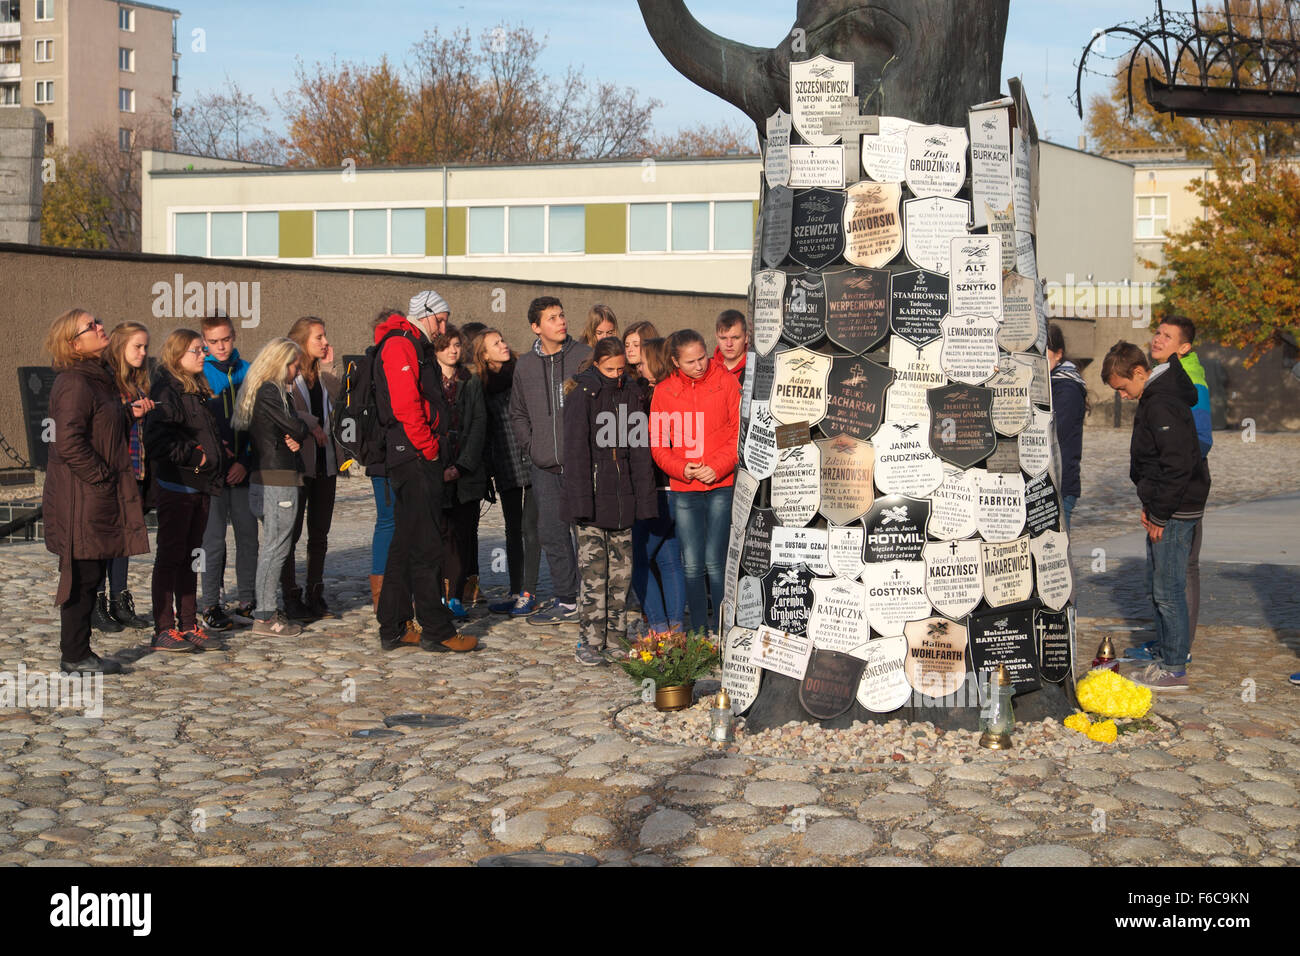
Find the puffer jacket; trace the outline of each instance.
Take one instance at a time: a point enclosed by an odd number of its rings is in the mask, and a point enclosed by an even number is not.
[[[112,372],[100,361],[88,359],[58,373],[51,390],[49,412],[53,427],[43,492],[44,543],[47,550],[59,557],[60,575],[55,604],[64,604],[71,596],[71,561],[76,560],[97,560],[148,553],[149,546],[138,485],[133,473],[127,438],[131,410],[121,402]]]
[[[305,441],[308,431],[307,423],[293,414],[284,388],[269,381],[263,383],[257,391],[249,432],[254,449],[255,467],[250,480],[254,484],[277,486],[296,486],[302,484],[301,475],[302,464],[299,453],[291,451],[285,441],[285,436],[289,435],[299,442]]]
[[[531,486],[530,461],[522,451],[510,424],[509,409],[517,358],[513,356],[497,372],[488,371],[484,387],[484,397],[488,418],[486,458],[489,472],[498,493]]]
[[[644,413],[644,394],[638,383],[623,375],[611,380],[594,368],[588,368],[574,377],[575,386],[567,396],[564,411],[565,441],[564,518],[571,523],[591,524],[606,530],[630,529],[635,520],[647,520],[659,517],[652,457],[647,447],[649,430],[636,424]]]
[[[1198,399],[1197,391],[1176,356],[1151,372],[1135,413],[1130,450],[1130,477],[1149,519],[1158,526],[1172,518],[1191,520],[1202,516],[1211,484],[1207,459],[1201,454],[1192,409]]]
[[[223,487],[231,459],[222,440],[219,426],[205,396],[196,392],[186,393],[180,381],[167,369],[160,367],[149,394],[156,404],[144,419],[144,445],[152,464],[152,476],[155,481],[180,484],[205,494],[217,494]]]
[[[709,362],[701,379],[691,379],[679,370],[656,385],[651,405],[652,450],[655,463],[669,476],[671,491],[705,491],[733,485],[738,456],[739,415],[740,395],[736,377],[721,364]],[[701,462],[714,470],[718,479],[713,485],[685,478],[684,469],[689,462]]]
[[[510,402],[510,423],[521,452],[539,469],[561,475],[564,470],[563,452],[565,448],[563,429],[565,397],[563,391],[564,382],[574,376],[583,361],[590,359],[592,348],[569,337],[555,354],[542,355],[539,339],[535,341],[532,349],[518,357]]]

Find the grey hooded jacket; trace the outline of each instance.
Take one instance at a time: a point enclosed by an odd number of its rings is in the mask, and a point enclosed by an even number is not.
[[[563,474],[563,428],[564,382],[576,374],[580,364],[592,356],[592,348],[568,336],[559,351],[551,355],[542,355],[539,339],[535,341],[532,349],[520,355],[516,367],[509,408],[510,425],[523,453],[538,468],[556,474]]]

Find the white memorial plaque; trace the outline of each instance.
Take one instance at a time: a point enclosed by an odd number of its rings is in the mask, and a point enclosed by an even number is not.
[[[978,493],[977,478],[984,469],[963,470],[946,466],[943,483],[931,493],[931,514],[927,527],[928,535],[943,540],[965,539],[976,533],[976,500]]]
[[[1000,318],[1002,313],[1002,288],[1001,243],[996,235],[967,235],[951,239],[950,290],[949,313],[957,315],[982,315]]]
[[[839,124],[844,152],[844,166],[846,183],[851,184],[860,180],[862,176],[860,145],[863,134],[878,134],[880,125],[877,115],[862,115],[858,113],[859,105],[855,95],[842,101]]]
[[[931,612],[931,605],[925,591],[926,566],[924,561],[896,561],[878,564],[866,564],[862,574],[862,579],[867,588],[867,619],[872,629],[881,635],[890,636],[902,634],[905,623],[927,617]]]
[[[769,409],[773,418],[780,424],[806,423],[813,427],[825,417],[827,406],[827,385],[833,357],[800,347],[777,353],[772,391]]]
[[[754,384],[756,376],[753,371],[748,371],[743,376],[744,380],[741,389],[740,429],[742,433],[747,431],[749,419],[751,412]],[[757,354],[752,349],[746,352],[744,369],[753,370],[757,365]]]
[[[905,670],[909,682],[917,692],[931,698],[942,698],[954,693],[965,683],[967,671],[967,628],[944,617],[931,617],[908,623],[904,630],[908,648]]]
[[[978,385],[987,381],[996,372],[998,359],[997,335],[998,320],[991,314],[952,314],[945,317],[941,324],[941,366],[949,379],[965,384]]]
[[[1015,271],[1037,281],[1038,275],[1034,243],[1032,234],[1016,231],[1015,258]]]
[[[912,688],[906,677],[905,668],[907,653],[907,641],[903,635],[878,638],[858,646],[850,652],[853,656],[866,661],[857,693],[857,701],[864,708],[875,713],[890,713],[907,703],[912,694]]]
[[[759,486],[759,481],[743,467],[738,467],[734,473],[731,515],[731,528],[743,530],[747,524],[752,504]]]
[[[950,270],[952,239],[966,235],[970,213],[970,203],[963,200],[932,197],[923,199],[913,199],[903,202],[905,247],[906,257],[919,268],[946,276]]]
[[[1032,279],[1014,272],[1008,272],[1003,274],[1003,301],[1002,320],[997,339],[999,347],[1008,352],[1021,352],[1033,346],[1038,336],[1038,318],[1036,306],[1036,294],[1039,285]]]
[[[1065,532],[1047,531],[1030,540],[1030,547],[1034,561],[1038,594],[1046,606],[1056,611],[1061,610],[1068,602],[1072,593],[1072,578],[1068,550],[1068,536]]]
[[[927,597],[935,608],[949,618],[957,619],[965,616],[975,608],[983,597],[983,582],[981,569],[982,543],[978,540],[954,540],[928,543],[924,548],[924,559],[926,566],[926,585]]]
[[[767,402],[752,401],[751,414],[744,445],[744,460],[748,471],[756,479],[760,480],[771,477],[776,462],[775,421],[770,412]]]
[[[988,223],[988,234],[997,237],[1000,243],[1000,263],[1002,272],[1015,271],[1017,264],[1017,245],[1014,224],[1014,207],[1009,204],[1001,210],[985,205],[986,216]]]
[[[778,451],[778,461],[772,476],[770,488],[771,506],[780,524],[793,527],[805,527],[819,511],[821,495],[820,452],[816,445],[811,442],[782,450]]]
[[[772,529],[771,544],[771,564],[791,566],[803,564],[815,574],[825,576],[832,574],[828,559],[828,537],[826,529],[806,528],[791,528],[778,526]]]
[[[928,429],[925,422],[909,422],[891,421],[883,424],[874,436],[875,458],[875,484],[883,495],[899,494],[917,498],[927,497],[943,480],[943,462],[930,448]]]
[[[1029,135],[1017,128],[1012,130],[1013,174],[1012,184],[1015,208],[1016,228],[1018,232],[1031,234],[1035,232],[1035,212],[1033,200],[1032,177],[1032,157]]]
[[[1000,435],[1009,436],[1017,435],[1031,423],[1033,410],[1029,395],[1033,372],[1031,366],[1003,353],[999,359],[997,371],[987,384],[993,393],[992,416],[995,429]]]
[[[909,128],[906,134],[907,160],[905,170],[905,181],[916,197],[953,197],[961,190],[966,177],[966,154],[968,138],[965,129],[954,127],[916,125]]]
[[[736,625],[746,628],[757,628],[763,624],[764,601],[762,579],[745,575],[738,580],[735,616]]]
[[[827,527],[828,537],[828,560],[832,573],[839,577],[858,578],[863,570],[864,528],[860,525],[841,526],[831,525]]]
[[[929,404],[926,400],[926,389],[947,385],[947,377],[942,370],[940,355],[943,341],[937,340],[919,348],[900,336],[893,336],[889,344],[889,366],[895,370],[895,376],[886,393],[885,417],[887,421],[921,421],[928,433],[930,418]]]
[[[969,112],[969,123],[971,146],[971,162],[972,196],[975,209],[975,229],[987,225],[988,221],[984,211],[986,205],[997,209],[1008,208],[1012,203],[1012,165],[1009,108],[1004,107]]]
[[[861,519],[870,508],[874,500],[874,449],[871,443],[859,440],[847,435],[840,435],[833,438],[816,441],[821,452],[822,470],[822,495],[821,512],[831,524],[846,525]]]
[[[843,231],[845,241],[844,258],[851,263],[868,268],[881,268],[894,259],[903,247],[903,230],[899,208],[902,186],[895,184],[861,181],[850,186],[845,192]]]
[[[836,143],[839,139],[838,123],[843,99],[854,95],[854,64],[849,61],[837,61],[822,54],[806,60],[789,62],[791,112],[793,125],[805,142],[812,145],[825,146]]]
[[[982,471],[976,474],[977,489],[976,518],[977,529],[986,542],[1007,542],[1019,537],[1023,531],[1026,519],[1025,483],[1022,473],[1011,474]]]
[[[879,119],[879,135],[863,135],[860,142],[861,166],[872,181],[902,184],[905,176],[907,153],[906,131],[913,125],[909,120],[882,115]]]
[[[751,660],[757,637],[756,630],[735,626],[728,630],[723,654],[721,682],[732,702],[732,712],[738,716],[751,706],[757,696],[761,682],[761,669]]]
[[[840,189],[845,187],[844,150],[842,145],[824,146],[808,146],[794,145],[789,148],[790,158],[790,185],[795,188],[818,187]]]
[[[769,187],[774,186],[789,186],[791,171],[790,137],[792,125],[791,115],[778,108],[777,112],[766,118],[766,149],[764,155],[764,173]]]
[[[803,679],[813,647],[811,640],[806,637],[787,634],[764,625],[756,630],[753,649],[749,658],[754,665],[799,680]]]
[[[984,583],[984,596],[990,607],[999,607],[1028,600],[1033,594],[1033,572],[1029,536],[1025,535],[1007,543],[982,543],[982,571]]]
[[[1015,358],[1030,365],[1034,371],[1034,377],[1031,385],[1030,398],[1033,403],[1046,409],[1051,409],[1051,403],[1050,370],[1046,356],[1031,352],[1015,353]]]
[[[1032,423],[1019,434],[1018,439],[1020,466],[1031,477],[1038,477],[1048,469],[1051,457],[1052,413],[1034,408]]]
[[[765,270],[755,274],[753,278],[754,297],[753,308],[753,324],[754,346],[757,353],[764,356],[768,355],[778,342],[782,331],[784,298],[788,274],[779,270]]]
[[[837,578],[812,580],[810,587],[813,593],[813,602],[808,618],[807,633],[816,648],[849,653],[869,636],[865,613],[866,599],[866,587],[855,579]]]
[[[1035,347],[1039,353],[1045,355],[1046,351],[1049,319],[1046,293],[1041,283],[1035,285],[1035,303],[1037,319],[1037,336]]]

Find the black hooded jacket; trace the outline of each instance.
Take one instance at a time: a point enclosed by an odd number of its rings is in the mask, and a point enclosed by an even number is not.
[[[1130,476],[1148,518],[1159,526],[1171,518],[1194,520],[1203,514],[1211,483],[1207,459],[1201,453],[1192,410],[1197,401],[1196,389],[1175,355],[1167,364],[1156,368],[1147,380],[1135,414],[1130,449]]]

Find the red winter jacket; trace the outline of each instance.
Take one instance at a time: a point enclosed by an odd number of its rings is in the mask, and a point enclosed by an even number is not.
[[[396,422],[415,451],[426,460],[436,461],[440,452],[436,430],[438,423],[437,414],[426,395],[427,388],[421,389],[422,364],[417,349],[425,347],[426,339],[420,330],[400,315],[395,314],[376,327],[374,334],[376,345],[390,332],[397,330],[405,334],[391,337],[384,345],[379,355],[384,387]],[[389,466],[396,464],[391,440],[389,446]]]
[[[740,394],[736,378],[723,365],[709,362],[701,379],[691,379],[678,370],[655,386],[651,406],[650,427],[653,459],[670,478],[670,489],[674,491],[705,491],[732,485],[737,462]],[[716,472],[718,479],[713,485],[685,478],[684,469],[688,462],[704,463]]]

